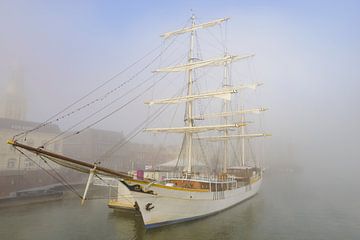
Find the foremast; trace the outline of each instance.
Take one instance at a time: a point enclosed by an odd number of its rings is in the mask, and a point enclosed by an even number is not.
[[[185,132],[187,155],[188,160],[187,173],[191,175],[192,169],[192,147],[193,143],[192,136],[193,132]],[[188,58],[188,63],[190,64],[193,62],[194,58],[194,46],[195,28],[194,30],[195,22],[195,17],[193,14],[191,18],[192,23],[192,27],[190,39],[190,46]],[[193,108],[192,104],[193,100],[191,100],[187,102],[187,114],[185,120],[186,124],[189,128],[194,126],[193,117]],[[188,78],[187,85],[188,85],[187,90],[187,96],[191,96],[193,93],[192,94],[193,78],[193,69],[189,68],[187,74],[187,80]]]

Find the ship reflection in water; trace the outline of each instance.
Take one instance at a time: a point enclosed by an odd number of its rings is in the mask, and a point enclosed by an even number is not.
[[[114,239],[154,239],[158,240],[169,239],[296,239],[358,239],[360,230],[358,225],[360,218],[359,208],[357,206],[358,192],[354,191],[344,199],[341,188],[336,188],[338,193],[334,195],[334,188],[329,189],[322,187],[322,183],[313,183],[312,188],[309,188],[309,183],[302,173],[279,173],[278,176],[266,176],[267,180],[259,193],[251,199],[213,216],[198,220],[145,231],[141,216],[134,212],[115,212],[107,207],[107,203],[105,199],[87,201],[83,207],[80,206],[80,200],[76,198],[53,202],[4,209],[0,209],[0,227],[1,239],[34,239],[38,240],[45,239],[99,239],[103,240]]]

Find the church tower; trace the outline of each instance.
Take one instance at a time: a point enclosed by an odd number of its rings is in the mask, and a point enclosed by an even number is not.
[[[17,69],[12,71],[12,75],[10,79],[5,87],[5,91],[2,94],[0,113],[0,117],[5,118],[17,120],[25,120],[26,116],[26,101],[24,85],[24,75],[22,70]]]

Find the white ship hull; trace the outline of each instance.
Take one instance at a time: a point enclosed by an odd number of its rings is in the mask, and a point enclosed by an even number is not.
[[[152,228],[201,218],[216,213],[233,206],[255,195],[258,192],[263,178],[259,178],[251,184],[238,188],[226,191],[210,192],[208,191],[204,192],[180,190],[176,190],[162,187],[154,186],[150,188],[156,195],[138,192],[131,192],[131,193],[139,208],[146,228]]]

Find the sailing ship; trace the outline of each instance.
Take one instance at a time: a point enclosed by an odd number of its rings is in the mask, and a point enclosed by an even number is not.
[[[94,177],[109,177],[117,180],[119,192],[128,199],[135,209],[141,213],[146,228],[152,228],[201,218],[224,210],[254,196],[260,188],[263,178],[263,167],[257,162],[251,165],[246,160],[245,142],[251,138],[270,136],[265,133],[247,133],[246,128],[249,122],[245,121],[245,115],[261,113],[267,109],[261,107],[247,109],[242,106],[233,110],[232,97],[239,94],[246,89],[255,89],[262,84],[257,82],[237,85],[233,85],[230,80],[230,67],[234,62],[245,59],[252,58],[253,54],[241,56],[227,54],[226,48],[223,56],[213,58],[205,60],[197,58],[194,52],[195,39],[197,31],[223,24],[230,18],[223,18],[204,23],[197,23],[193,14],[190,26],[162,34],[163,38],[168,39],[180,35],[189,34],[190,41],[186,63],[155,70],[155,74],[163,73],[184,72],[186,76],[186,95],[148,101],[144,102],[149,105],[162,104],[185,104],[184,127],[145,128],[145,132],[180,134],[183,138],[180,157],[186,161],[186,167],[174,172],[169,172],[163,179],[139,179],[127,173],[103,167],[97,163],[88,163],[71,158],[49,151],[44,148],[30,146],[13,139],[7,142],[20,151],[25,150],[64,166],[89,174],[82,201],[86,199],[87,192]],[[222,167],[209,173],[199,172],[193,168],[194,162],[201,159],[200,155],[195,153],[198,143],[206,141],[220,145],[216,162],[222,162]],[[223,78],[220,82],[222,87],[214,91],[196,92],[194,85],[195,73],[199,69],[212,67],[221,68],[223,72]],[[221,100],[221,111],[213,113],[203,113],[199,115],[195,112],[195,105],[197,101],[210,99]],[[217,124],[200,125],[196,123],[208,119],[220,120]],[[230,145],[234,143],[234,138],[236,145],[234,153],[230,153]],[[111,203],[112,207],[116,205],[116,200]]]

